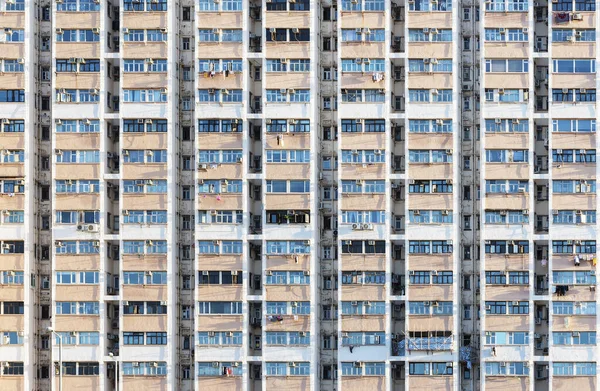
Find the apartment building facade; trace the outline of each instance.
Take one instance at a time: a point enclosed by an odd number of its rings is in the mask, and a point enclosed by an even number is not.
[[[0,0],[0,129],[0,390],[343,390],[557,390],[597,388],[596,212],[598,208],[596,150],[596,26],[600,23],[594,1],[462,0],[262,0],[122,0]]]

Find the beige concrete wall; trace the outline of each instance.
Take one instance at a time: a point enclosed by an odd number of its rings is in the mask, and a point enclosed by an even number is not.
[[[445,270],[452,270],[452,265],[453,263],[451,254],[408,254],[409,270],[436,270],[440,271]]]
[[[382,42],[341,42],[339,45],[339,49],[341,52],[341,58],[352,58],[350,59],[359,58],[381,58],[385,56],[385,44]]]
[[[74,285],[56,285],[54,300],[59,301],[99,301],[101,296],[101,291],[99,285],[78,285],[72,284]]]
[[[99,179],[100,177],[100,165],[91,163],[77,164],[58,163],[55,167],[55,179]]]
[[[231,164],[218,164],[216,168],[211,168],[211,165],[209,163],[207,170],[201,169],[198,170],[198,179],[241,179],[243,175],[243,165],[240,163],[235,163]]]
[[[168,145],[168,133],[124,133],[122,139],[122,148],[127,149],[167,149]]]
[[[432,58],[441,59],[452,58],[452,42],[412,42],[408,45],[409,55],[410,58]]]
[[[85,73],[65,72],[63,73],[56,73],[55,77],[56,79],[56,88],[60,88],[87,89],[100,88],[100,73]]]
[[[100,376],[81,376],[79,375],[75,376],[63,375],[63,389],[68,390],[80,390],[99,391],[101,390],[100,383]],[[55,389],[59,389],[60,378],[57,376],[55,376]]]
[[[310,255],[295,254],[293,255],[266,255],[266,270],[282,270],[286,271],[288,270],[292,271],[303,270],[310,270]]]
[[[100,255],[94,255],[86,254],[84,255],[55,255],[54,257],[55,269],[63,271],[79,271],[100,270]]]
[[[243,288],[241,284],[239,285],[198,285],[196,288],[196,295],[198,300],[207,301],[241,301],[243,296]]]
[[[167,301],[168,294],[167,290],[167,286],[163,285],[158,286],[148,285],[141,286],[139,285],[124,285],[122,288],[122,297],[124,300],[135,301]]]
[[[122,323],[124,331],[168,331],[168,326],[167,315],[122,315]]]
[[[452,12],[421,12],[409,11],[408,20],[408,28],[418,28],[429,27],[434,26],[439,29],[452,29]]]
[[[54,318],[54,327],[57,332],[66,331],[98,331],[100,328],[100,317],[96,315],[56,315]]]
[[[241,194],[219,194],[220,199],[217,199],[217,194],[200,194],[195,197],[198,197],[198,209],[205,210],[239,210],[243,209],[243,199]]]
[[[285,72],[283,73],[267,73],[265,81],[267,89],[280,89],[284,88],[288,89],[291,88],[298,89],[307,88],[310,84],[310,73],[301,72]]]
[[[452,285],[414,285],[409,284],[407,292],[411,298],[418,298],[419,300],[430,301],[453,301],[453,289]]]
[[[385,300],[385,285],[341,285],[342,295],[342,301],[380,301]]]
[[[341,80],[341,84],[342,88],[361,89],[380,89],[385,88],[386,84],[384,80],[376,82],[373,79],[372,73],[362,72],[364,73],[346,72],[342,72]]]
[[[529,145],[529,137],[527,133],[485,133],[485,138],[486,148],[491,149],[517,149],[522,148],[527,149]]]
[[[15,330],[19,331],[24,329],[24,315],[0,315],[0,331],[15,331]]]
[[[25,12],[2,12],[0,15],[0,25],[5,28],[18,29],[25,29],[26,21]]]
[[[343,210],[384,210],[386,205],[386,198],[384,194],[343,194],[341,200],[341,206]]]
[[[55,51],[55,57],[62,59],[74,57],[83,58],[99,58],[101,50],[99,42],[56,42]]]
[[[340,378],[343,391],[353,391],[376,390],[384,390],[386,386],[386,380],[384,376],[344,376]]]
[[[440,210],[452,209],[452,194],[409,194],[408,203],[410,209],[442,209]]]
[[[24,133],[0,133],[0,144],[3,149],[23,149],[25,146],[25,138]]]
[[[121,81],[122,88],[138,89],[143,88],[154,88],[152,89],[166,88],[168,84],[167,76],[167,72],[152,72],[148,73],[123,73]]]
[[[592,210],[596,208],[596,194],[553,194],[552,203],[551,209],[567,209]]]
[[[121,42],[120,45],[122,46],[123,56],[124,59],[141,59],[150,58],[155,59],[168,58],[168,50],[166,42]]]
[[[232,29],[241,29],[243,25],[243,16],[242,12],[234,12],[228,11],[226,12],[197,12],[198,28],[203,29],[211,28]]]
[[[242,270],[243,266],[243,260],[242,255],[206,255],[200,254],[198,257],[198,270],[211,270],[215,271],[232,270]]]
[[[0,301],[24,301],[24,285],[0,285]]]
[[[198,389],[205,391],[211,391],[234,390],[242,390],[243,386],[243,377],[239,376],[229,377],[215,376],[217,377],[196,377],[197,379],[196,384],[197,382]]]
[[[564,74],[552,73],[552,88],[558,89],[565,88],[575,89],[582,88],[588,88],[595,83],[595,74]]]
[[[2,73],[3,89],[25,89],[25,78],[24,74],[14,73]]]
[[[123,19],[121,22],[123,28],[138,29],[154,29],[167,28],[167,12],[132,12],[124,11],[123,14]]]
[[[572,149],[595,149],[596,142],[596,138],[595,133],[579,133],[575,132],[565,133],[555,133],[553,132],[551,136],[552,140],[553,148]]]
[[[266,179],[303,179],[310,180],[310,164],[288,163],[268,163],[264,164],[265,170]]]
[[[379,149],[384,150],[381,146],[385,146],[385,142],[386,138],[385,133],[341,133],[339,140],[343,149]]]
[[[447,179],[452,177],[452,163],[408,163],[408,174],[409,178],[414,179],[420,179],[424,178],[431,179]]]
[[[342,173],[342,179],[362,179],[369,180],[380,179],[385,176],[385,164],[351,164],[343,163],[340,165]]]
[[[527,285],[523,286],[490,285],[489,285],[486,285],[485,292],[485,300],[490,301],[501,301],[524,300],[528,300],[530,286]]]
[[[523,180],[528,179],[530,166],[529,163],[486,163],[485,178],[490,180],[497,179],[504,179],[508,178],[513,179],[519,179]]]
[[[528,51],[528,42],[485,42],[485,58],[520,58],[525,59],[529,56]]]
[[[486,208],[490,209],[513,210],[517,210],[528,209],[529,205],[529,196],[526,194],[488,194],[485,196],[486,202]]]
[[[166,376],[122,376],[122,383],[123,391],[162,391],[168,389],[168,384]]]
[[[490,376],[486,376],[485,383],[486,381],[486,390],[501,391],[509,390],[518,391],[530,391],[530,382],[528,377],[524,376],[500,376],[496,377]]]
[[[411,148],[426,149],[453,149],[453,134],[449,134],[445,133],[444,134],[420,133],[408,133],[408,143]]]
[[[241,58],[243,54],[243,44],[238,42],[199,42],[198,47],[198,53],[211,53],[211,58]],[[273,58],[278,56],[269,56],[269,58]]]
[[[524,89],[528,88],[528,83],[529,75],[526,73],[486,73],[485,78],[485,88],[493,88],[516,89]]]
[[[54,28],[73,29],[81,29],[100,28],[100,19],[102,15],[98,12],[56,12],[56,16],[54,22]]]
[[[139,194],[129,193],[127,194],[123,194],[122,198],[123,202],[122,207],[123,210],[153,210],[151,209],[158,210],[156,209],[164,210],[168,208],[167,201],[167,194]]]
[[[122,267],[123,271],[138,271],[142,270],[147,271],[167,271],[167,255],[129,255],[121,254],[122,263]]]
[[[596,58],[596,46],[595,42],[554,42],[552,49],[552,58],[564,58],[568,59],[579,58]]]
[[[2,172],[2,176],[5,177],[24,177],[25,173],[25,170],[24,163],[0,163],[0,171]]]
[[[485,27],[492,27],[519,28],[528,27],[528,14],[519,12],[508,12],[504,13],[496,12],[485,12],[485,18],[483,19],[485,22]]]
[[[264,135],[265,143],[265,149],[310,149],[310,133],[281,133],[275,134],[268,134]],[[278,143],[278,136],[283,142]]]
[[[197,145],[198,149],[207,149],[211,148],[216,149],[243,149],[243,144],[244,134],[240,132],[234,133],[196,133]]]
[[[24,210],[24,202],[25,194],[16,194],[11,197],[5,194],[0,194],[0,209],[15,210]],[[5,255],[0,255],[3,256]]]
[[[199,315],[196,324],[197,330],[202,331],[242,331],[243,327],[243,315]]]
[[[561,179],[569,180],[570,179],[575,179],[588,180],[595,179],[596,175],[596,163],[561,163],[559,168],[555,165],[552,173],[552,177],[554,180]]]
[[[364,330],[375,331],[385,331],[385,315],[342,315],[341,318],[342,325],[341,327],[342,331],[347,332],[366,331]]]
[[[25,54],[25,50],[24,43],[14,43],[6,42],[1,45],[3,57],[8,58],[23,58]]]
[[[408,383],[409,389],[424,390],[448,390],[452,389],[453,384],[452,380],[453,380],[452,376],[408,376]]]
[[[409,88],[420,89],[449,89],[453,87],[453,81],[451,73],[437,73],[433,74],[423,73],[409,73],[408,78],[408,84]]]
[[[574,315],[558,315],[554,314],[552,320],[552,327],[553,331],[557,332],[564,331],[596,331],[596,322],[595,315],[590,316]]]
[[[485,254],[485,270],[495,271],[510,270],[516,271],[521,270],[527,270],[529,266],[529,254],[516,255],[494,254]]]
[[[10,391],[19,391],[24,390],[25,384],[23,376],[4,376],[0,378],[0,389]]]
[[[240,89],[244,88],[243,83],[243,74],[239,73],[229,74],[227,77],[221,72],[216,73],[214,77],[204,76],[209,74],[208,73],[200,72],[198,75],[198,88],[203,89]],[[217,133],[220,135],[228,133]]]
[[[580,266],[574,267],[574,254],[564,254],[562,255],[558,254],[556,255],[552,255],[552,266],[553,270],[579,270],[577,271],[590,270],[595,269],[591,261],[581,260]]]
[[[385,14],[382,12],[355,12],[341,11],[339,20],[342,24],[342,28],[378,28],[385,24]]]
[[[430,330],[445,331],[449,331],[453,330],[453,316],[443,316],[439,315],[431,316],[426,315],[424,316],[408,315],[407,317],[408,331],[426,331]]]
[[[123,179],[166,179],[168,175],[167,172],[167,163],[155,163],[135,164],[131,164],[127,163],[122,165],[122,173]]]
[[[310,58],[310,42],[287,42],[266,42],[266,46],[263,50],[266,54],[266,58],[290,58],[295,59]]]
[[[284,210],[288,209],[292,210],[297,209],[301,209],[303,210],[310,209],[310,194],[291,194],[287,193],[285,194],[268,194],[265,196],[264,209],[269,210]]]
[[[57,133],[55,140],[55,148],[59,149],[68,150],[85,150],[100,149],[100,133]]]
[[[307,285],[265,285],[266,300],[273,301],[310,301],[310,287]]]
[[[553,295],[553,301],[596,301],[596,294],[595,290],[591,291],[589,285],[570,285],[569,290],[565,296],[561,296]]]
[[[279,321],[272,322],[268,319],[266,319],[265,331],[299,331],[310,332],[310,316],[306,315],[283,315],[283,321],[279,322]]]
[[[340,269],[343,271],[354,271],[358,270],[367,271],[385,271],[385,255],[365,254],[340,254]]]
[[[299,390],[308,391],[312,389],[309,376],[267,376],[264,381],[265,381],[267,390],[291,391],[295,391]]]
[[[529,331],[529,315],[485,315],[485,331]]]
[[[585,390],[592,390],[597,389],[597,380],[595,376],[574,376],[570,377],[566,376],[554,376],[552,382],[552,391],[562,391]]]

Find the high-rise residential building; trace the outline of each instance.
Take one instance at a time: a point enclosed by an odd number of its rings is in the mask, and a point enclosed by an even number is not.
[[[596,105],[598,51],[596,2],[591,0],[339,0],[0,0],[0,391],[138,391],[289,390],[336,391],[490,390],[598,390],[597,300],[596,281],[598,223]]]

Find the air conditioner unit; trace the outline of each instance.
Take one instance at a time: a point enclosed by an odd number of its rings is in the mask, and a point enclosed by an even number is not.
[[[95,232],[93,233],[99,232],[99,225],[97,224],[88,224],[87,226],[86,224],[86,229],[84,229],[88,232]]]
[[[578,20],[579,21],[583,20],[583,15],[580,13],[575,13],[572,15],[572,19],[574,20]]]
[[[56,28],[55,31],[57,35],[61,35],[65,33],[64,32],[62,28]]]

